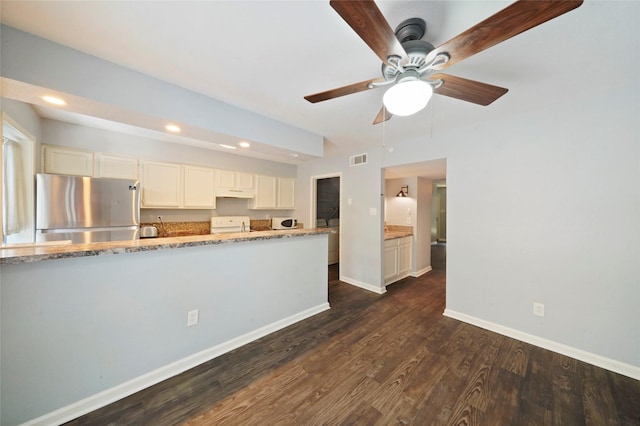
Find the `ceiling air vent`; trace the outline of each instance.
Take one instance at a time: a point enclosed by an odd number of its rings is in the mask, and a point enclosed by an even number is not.
[[[365,153],[366,154],[362,154],[351,156],[350,159],[350,165],[351,167],[365,164],[367,163],[367,154]]]

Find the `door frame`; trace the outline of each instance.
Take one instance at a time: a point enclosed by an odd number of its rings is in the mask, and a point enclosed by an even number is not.
[[[336,172],[320,175],[314,175],[310,177],[310,189],[311,193],[310,200],[310,212],[309,223],[313,224],[312,228],[316,228],[317,214],[317,181],[321,179],[334,178],[336,177],[340,179],[340,184],[339,189],[340,193],[339,198],[339,206],[342,217],[343,207],[343,178],[341,172]],[[341,255],[342,251],[342,232],[339,232],[338,238],[339,240],[339,258],[338,265],[343,257]]]

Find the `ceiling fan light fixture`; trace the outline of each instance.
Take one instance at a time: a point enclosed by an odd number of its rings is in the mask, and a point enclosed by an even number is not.
[[[383,102],[385,107],[391,114],[399,116],[408,116],[416,113],[426,107],[433,93],[433,89],[430,84],[422,80],[413,78],[402,80],[388,89],[383,96]]]

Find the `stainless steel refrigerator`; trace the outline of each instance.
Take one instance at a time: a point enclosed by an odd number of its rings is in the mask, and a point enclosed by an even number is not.
[[[98,178],[44,174],[36,174],[36,241],[70,241],[74,244],[81,243],[132,240],[139,238],[140,210],[139,181],[124,179]]]

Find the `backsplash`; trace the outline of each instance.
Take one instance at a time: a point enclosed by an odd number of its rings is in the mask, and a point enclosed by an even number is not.
[[[163,223],[155,222],[142,223],[141,226],[155,226],[158,230],[158,237],[173,237],[180,236],[201,235],[210,234],[210,221],[191,221],[169,222],[163,221]],[[271,230],[271,219],[250,219],[250,228],[254,231],[262,231]],[[297,228],[302,229],[305,227],[299,222]]]

